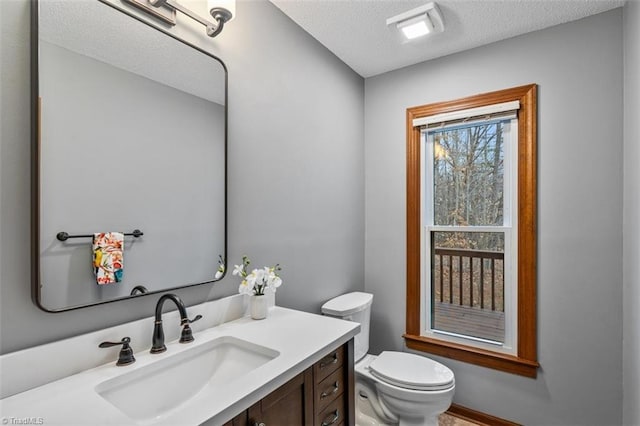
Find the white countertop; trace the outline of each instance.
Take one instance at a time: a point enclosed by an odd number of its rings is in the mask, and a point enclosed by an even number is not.
[[[359,324],[313,314],[277,307],[273,307],[266,320],[255,320],[245,317],[194,333],[196,342],[184,345],[174,341],[167,344],[167,351],[161,354],[151,355],[148,351],[135,353],[136,362],[126,367],[115,367],[115,358],[109,363],[0,400],[0,414],[3,424],[19,424],[24,419],[30,419],[30,424],[59,425],[125,425],[129,424],[160,425],[198,425],[204,422],[215,425],[222,424],[252,405],[322,358],[326,353],[348,341],[359,332]],[[197,345],[224,336],[232,336],[278,351],[280,355],[254,370],[222,387],[206,387],[188,401],[152,422],[136,423],[98,394],[94,388],[104,381],[133,371]],[[48,367],[33,365],[35,369]],[[169,384],[166,391],[172,392]]]

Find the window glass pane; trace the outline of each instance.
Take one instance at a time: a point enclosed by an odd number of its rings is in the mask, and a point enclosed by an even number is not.
[[[429,132],[433,142],[433,173],[434,225],[479,226],[503,225],[504,153],[504,141],[505,121],[460,126]]]
[[[436,231],[431,233],[431,329],[503,343],[505,322],[504,313],[504,232],[444,232]]]

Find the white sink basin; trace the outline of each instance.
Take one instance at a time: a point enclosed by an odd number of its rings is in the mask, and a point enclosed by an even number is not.
[[[142,424],[150,424],[174,410],[205,388],[216,386],[223,387],[236,379],[245,375],[278,356],[280,352],[230,336],[224,336],[183,351],[99,384],[95,388],[95,392],[132,419]]]

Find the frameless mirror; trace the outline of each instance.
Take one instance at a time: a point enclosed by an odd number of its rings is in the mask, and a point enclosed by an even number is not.
[[[45,311],[58,312],[156,292],[215,281],[218,263],[226,254],[226,67],[217,57],[111,5],[100,1],[40,0],[32,4],[34,148],[33,153],[33,293],[36,304]],[[94,233],[125,232],[121,263],[121,280],[108,284],[97,285],[92,245]]]

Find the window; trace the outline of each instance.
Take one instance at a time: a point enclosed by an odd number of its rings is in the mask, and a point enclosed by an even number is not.
[[[407,330],[405,336],[407,347],[530,377],[536,377],[538,364],[536,360],[535,274],[536,146],[536,85],[529,85],[452,101],[407,109]]]

